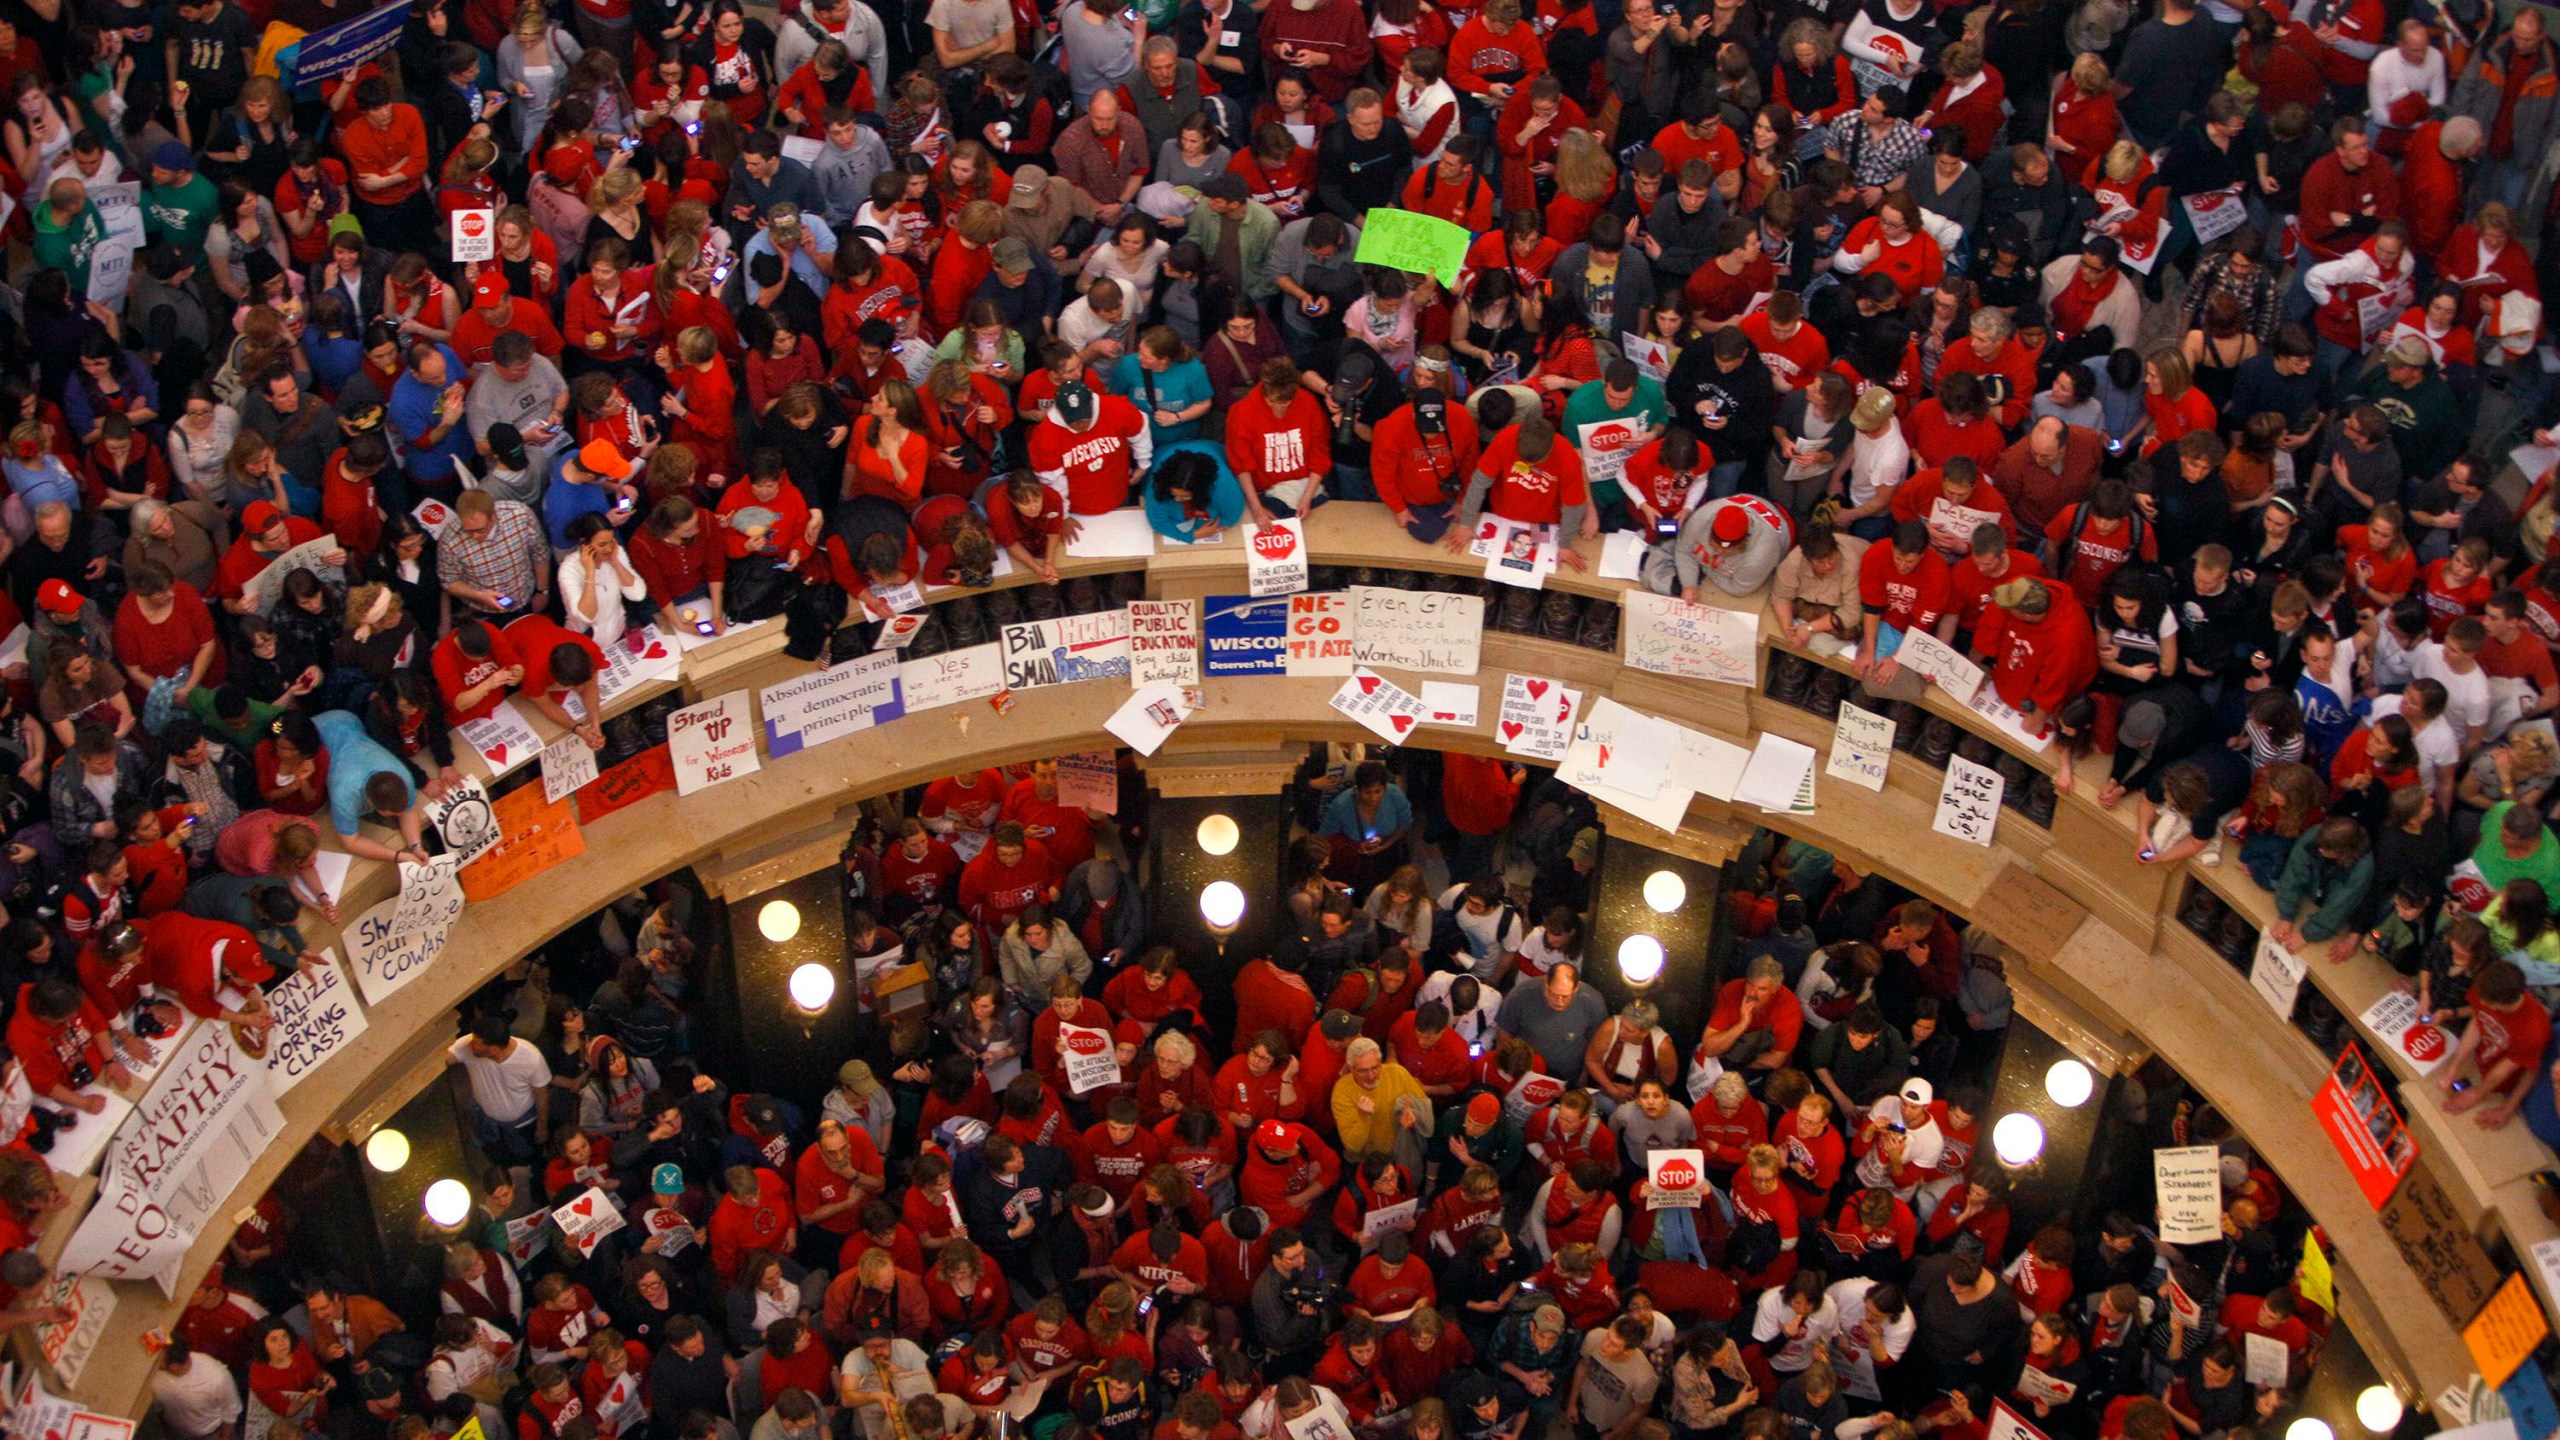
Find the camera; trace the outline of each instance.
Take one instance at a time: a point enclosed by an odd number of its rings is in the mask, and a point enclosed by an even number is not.
[[[71,1127],[75,1122],[74,1117],[66,1113],[42,1107],[36,1107],[30,1112],[34,1128],[26,1142],[29,1148],[40,1154],[49,1153],[54,1146],[58,1132]]]
[[[134,1034],[143,1039],[156,1039],[171,1033],[174,1027],[160,1016],[155,1008],[147,1004],[136,1008],[130,1024]]]

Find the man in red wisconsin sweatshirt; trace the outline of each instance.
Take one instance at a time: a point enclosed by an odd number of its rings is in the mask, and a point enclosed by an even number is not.
[[[1976,631],[1974,650],[1991,668],[1990,680],[2001,700],[2021,712],[2021,725],[2031,734],[2043,734],[2058,708],[2092,684],[2097,672],[2095,641],[2087,615],[2066,589],[2023,576],[1997,587]]]

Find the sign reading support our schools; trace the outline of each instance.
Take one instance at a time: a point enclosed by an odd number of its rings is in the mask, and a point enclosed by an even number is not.
[[[1205,601],[1203,627],[1206,675],[1213,676],[1280,676],[1286,674],[1286,629],[1289,611],[1287,595],[1266,597],[1212,596]]]

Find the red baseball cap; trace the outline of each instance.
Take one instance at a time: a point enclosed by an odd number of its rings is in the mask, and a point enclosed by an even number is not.
[[[1489,1126],[1498,1121],[1502,1113],[1502,1102],[1489,1093],[1479,1093],[1468,1103],[1465,1117],[1475,1123]]]
[[[1267,1150],[1279,1150],[1291,1147],[1292,1141],[1289,1127],[1283,1122],[1276,1119],[1266,1119],[1255,1131],[1255,1143]]]
[[[244,533],[251,535],[262,534],[281,520],[284,516],[272,502],[261,500],[250,504],[243,510],[242,521]]]
[[[50,613],[66,617],[76,615],[82,606],[83,597],[64,580],[52,579],[42,583],[37,593],[38,602],[41,608]]]
[[[1740,543],[1747,538],[1750,526],[1749,518],[1739,505],[1728,505],[1719,509],[1711,521],[1711,537],[1715,542],[1728,545]]]
[[[510,291],[504,277],[495,267],[482,272],[473,283],[473,294],[476,304],[482,307],[493,307],[505,301]]]

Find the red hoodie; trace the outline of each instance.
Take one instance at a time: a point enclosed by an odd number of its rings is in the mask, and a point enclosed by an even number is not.
[[[1993,657],[1991,681],[2000,699],[2021,711],[2032,705],[2048,717],[2089,686],[2098,672],[2094,638],[2085,612],[2065,591],[2046,586],[2051,603],[2043,616],[2030,619],[1996,604],[1987,608],[1975,635],[1975,653]]]

